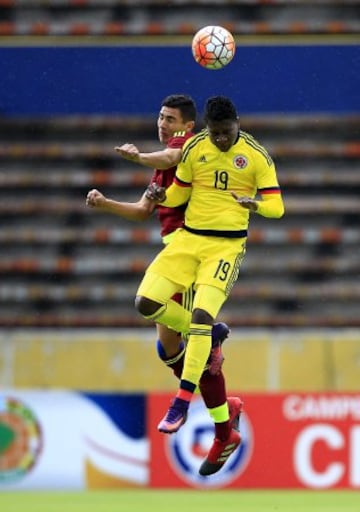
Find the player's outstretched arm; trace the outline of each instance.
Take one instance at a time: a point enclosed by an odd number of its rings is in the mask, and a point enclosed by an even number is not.
[[[115,151],[124,159],[138,163],[145,166],[162,170],[168,169],[177,165],[180,161],[182,157],[182,149],[178,148],[166,148],[160,151],[145,153],[140,152],[136,146],[132,144],[127,143],[120,146],[116,146]]]
[[[138,148],[134,144],[126,143],[120,146],[117,146],[114,148],[117,153],[123,158],[129,161],[139,162],[139,155],[140,153]]]
[[[139,201],[133,203],[127,202],[120,202],[106,197],[96,189],[93,189],[88,192],[86,200],[86,205],[91,208],[94,208],[100,211],[117,215],[128,220],[137,221],[143,221],[149,218],[153,212],[155,207],[154,203],[146,198],[145,192]]]

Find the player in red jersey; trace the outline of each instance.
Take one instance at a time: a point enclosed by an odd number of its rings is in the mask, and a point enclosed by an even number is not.
[[[159,141],[166,146],[165,149],[150,153],[141,153],[135,145],[128,143],[114,149],[125,159],[151,167],[155,167],[150,182],[167,187],[171,185],[176,169],[177,164],[180,160],[182,155],[182,147],[186,140],[192,136],[196,118],[196,107],[192,98],[184,95],[172,95],[163,100],[157,121]],[[144,193],[138,201],[133,203],[116,201],[106,197],[94,188],[88,193],[86,202],[88,206],[110,213],[116,214],[128,220],[143,221],[149,218],[155,210],[159,219],[161,227],[161,234],[164,244],[168,243],[172,233],[183,225],[185,205],[174,208],[159,206],[147,199]],[[157,329],[162,348],[166,357],[173,356],[175,347],[179,346],[179,336],[171,330],[158,324]],[[180,295],[176,298],[180,300]]]
[[[192,98],[186,95],[170,95],[163,100],[157,121],[158,129],[158,135],[160,142],[167,146],[163,150],[150,153],[142,153],[135,145],[127,143],[114,148],[124,159],[155,168],[150,182],[166,188],[170,186],[175,175],[177,165],[180,161],[182,156],[182,148],[186,140],[192,136],[196,117],[196,107]],[[214,325],[212,336],[213,346],[207,366],[200,380],[199,387],[204,401],[215,424],[216,437],[220,439],[226,439],[232,426],[237,428],[242,405],[241,399],[234,397],[227,398],[224,378],[221,368],[223,357],[221,351],[221,344],[228,335],[229,330],[226,324],[218,323]],[[87,195],[86,204],[90,207],[103,211],[116,214],[129,220],[142,221],[150,217],[156,209],[161,226],[161,234],[164,244],[168,243],[173,233],[183,225],[185,205],[173,208],[156,205],[143,194],[139,201],[133,203],[116,201],[106,197],[94,188]],[[158,355],[172,370],[179,379],[182,372],[185,349],[185,344],[180,333],[174,331],[163,325],[157,324],[158,339],[157,344]],[[192,298],[192,289],[185,293],[174,298],[181,303],[187,303],[191,308]]]

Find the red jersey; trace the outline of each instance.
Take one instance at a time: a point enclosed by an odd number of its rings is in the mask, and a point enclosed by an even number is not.
[[[186,209],[186,204],[177,207],[171,208],[159,205],[156,207],[157,211],[157,215],[161,226],[161,236],[163,237],[173,232],[178,228],[183,226],[185,207]],[[176,166],[163,170],[155,169],[150,183],[156,183],[161,186],[167,188],[172,184],[177,167]],[[186,140],[193,136],[193,133],[179,132],[170,138],[167,144],[167,148],[182,148]]]

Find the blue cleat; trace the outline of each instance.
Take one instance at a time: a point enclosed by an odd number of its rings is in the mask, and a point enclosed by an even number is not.
[[[174,400],[163,419],[162,419],[158,425],[158,430],[163,433],[171,434],[177,432],[180,428],[186,421],[188,408],[188,403],[182,400],[178,399],[174,399]],[[183,406],[181,402],[185,402]]]

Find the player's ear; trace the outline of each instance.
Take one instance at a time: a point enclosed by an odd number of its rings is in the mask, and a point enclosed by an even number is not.
[[[186,124],[186,130],[189,131],[193,131],[195,126],[195,121],[188,121]]]

